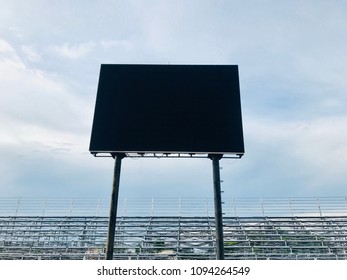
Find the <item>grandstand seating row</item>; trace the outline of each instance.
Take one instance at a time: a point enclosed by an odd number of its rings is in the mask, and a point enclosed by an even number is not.
[[[223,217],[225,259],[347,259],[347,216],[304,217]],[[0,259],[104,259],[108,220],[108,217],[58,216],[1,216],[0,221]],[[166,217],[124,216],[117,219],[114,254],[114,259],[215,259],[215,223],[214,217],[201,216],[193,217],[170,216]]]

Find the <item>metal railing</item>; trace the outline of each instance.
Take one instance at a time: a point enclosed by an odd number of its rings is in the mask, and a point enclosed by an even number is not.
[[[223,207],[224,216],[233,217],[267,217],[286,216],[290,217],[301,216],[311,216],[315,217],[330,216],[347,216],[347,197],[291,197],[287,198],[275,197],[245,198],[230,198],[228,197],[223,199],[224,202]],[[42,198],[26,197],[22,198],[14,197],[0,197],[0,216],[93,216],[104,217],[108,216],[109,210],[109,199],[103,198]],[[118,207],[118,216],[198,216],[214,216],[213,199],[205,198],[171,198],[131,199],[125,198],[119,200]]]

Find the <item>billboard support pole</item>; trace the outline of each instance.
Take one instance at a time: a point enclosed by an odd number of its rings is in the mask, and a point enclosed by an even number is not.
[[[126,156],[124,153],[113,153],[112,156],[115,160],[112,191],[111,198],[110,209],[108,229],[106,248],[106,254],[105,259],[108,260],[113,260],[114,241],[116,221],[118,201],[119,187],[120,180],[121,164],[122,159]]]
[[[213,170],[214,197],[215,219],[216,241],[216,260],[224,260],[224,239],[223,234],[222,203],[221,199],[220,172],[219,160],[222,158],[223,154],[209,154],[208,157],[212,160]]]

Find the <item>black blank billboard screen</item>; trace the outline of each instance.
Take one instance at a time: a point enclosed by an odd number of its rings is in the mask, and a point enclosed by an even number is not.
[[[244,150],[239,85],[238,66],[234,65],[122,65],[106,64],[101,66],[94,117],[90,146],[90,152],[94,154],[123,152],[128,153],[192,153],[243,154]]]

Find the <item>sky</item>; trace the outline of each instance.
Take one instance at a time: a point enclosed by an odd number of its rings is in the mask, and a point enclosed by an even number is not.
[[[239,67],[245,150],[243,159],[221,159],[222,195],[228,197],[262,197],[346,196],[347,180],[347,2],[336,0],[326,1],[224,0],[178,0],[174,1],[152,0],[102,1],[32,0],[0,0],[0,197],[110,197],[114,163],[113,158],[95,158],[88,152],[100,67],[102,63],[148,64],[233,64]],[[120,198],[213,197],[212,162],[206,159],[135,159],[125,158],[122,163]]]

